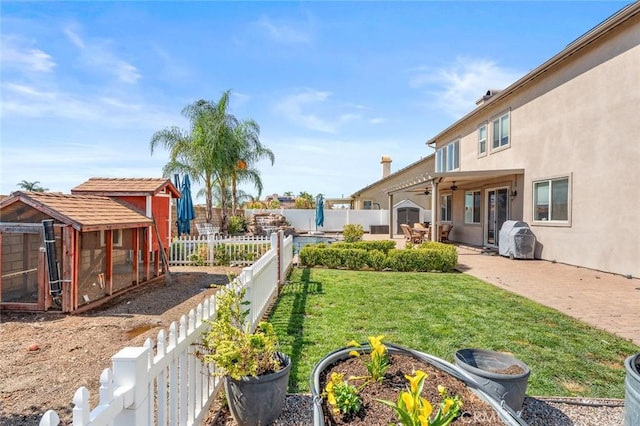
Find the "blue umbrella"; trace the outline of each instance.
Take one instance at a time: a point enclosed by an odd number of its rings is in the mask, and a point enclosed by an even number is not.
[[[185,175],[183,179],[181,190],[181,197],[179,202],[177,211],[178,221],[178,231],[179,235],[186,234],[190,234],[190,221],[195,219],[195,210],[193,204],[189,176]]]
[[[318,195],[317,199],[316,200],[316,231],[318,227],[322,227],[324,223],[323,199],[322,195]]]

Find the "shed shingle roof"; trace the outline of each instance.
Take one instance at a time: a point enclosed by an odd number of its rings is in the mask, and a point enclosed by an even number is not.
[[[112,199],[104,196],[82,195],[40,192],[14,192],[9,199],[3,200],[2,206],[19,200],[43,212],[60,221],[71,225],[81,231],[90,231],[104,229],[116,229],[147,226],[153,223],[152,220],[139,212]]]
[[[89,180],[71,189],[71,194],[84,193],[90,193],[94,195],[126,196],[127,195],[153,195],[166,190],[170,193],[174,193],[174,197],[180,197],[179,192],[168,178],[90,178]]]

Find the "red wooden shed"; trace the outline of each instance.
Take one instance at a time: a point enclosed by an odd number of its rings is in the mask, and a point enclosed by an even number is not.
[[[72,194],[96,195],[105,196],[123,201],[137,208],[149,218],[155,219],[160,239],[165,250],[171,245],[171,224],[176,219],[171,217],[172,213],[171,206],[172,198],[180,198],[180,192],[172,183],[170,179],[162,178],[99,178],[95,177],[71,189]],[[149,243],[155,253],[159,248],[157,239],[153,238]]]
[[[56,193],[16,192],[0,203],[0,309],[13,310],[46,310],[53,308],[68,312],[75,312],[93,307],[124,291],[132,286],[160,275],[159,268],[152,271],[147,236],[152,230],[152,220],[139,212],[108,197],[73,195]],[[52,262],[60,279],[62,293],[50,295],[51,283],[45,248],[44,222],[53,223],[50,252],[54,254]]]

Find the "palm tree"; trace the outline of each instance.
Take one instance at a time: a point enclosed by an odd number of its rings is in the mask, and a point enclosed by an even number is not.
[[[234,141],[233,130],[238,124],[238,120],[232,115],[228,113],[229,97],[229,91],[225,91],[217,103],[201,100],[188,105],[182,110],[182,115],[190,120],[190,128],[188,132],[175,127],[166,128],[153,134],[150,144],[152,155],[155,148],[159,145],[163,146],[169,151],[170,160],[163,168],[163,175],[167,177],[174,173],[187,173],[191,176],[193,181],[203,184],[206,203],[206,222],[212,223],[213,200],[212,195],[214,185],[224,189],[229,186],[231,173],[237,161],[237,156]],[[222,218],[221,231],[225,234],[228,227],[227,208],[227,190],[220,191],[221,197]]]
[[[255,168],[255,164],[262,159],[268,159],[273,166],[275,157],[272,151],[261,144],[259,137],[260,129],[258,124],[254,120],[249,119],[238,122],[238,126],[233,129],[234,141],[234,146],[236,150],[237,160],[236,165],[232,171],[231,179],[232,213],[235,217],[238,204],[238,195],[237,184],[244,182],[248,182],[253,183],[255,188],[258,192],[258,197],[260,197],[263,187],[259,171]]]
[[[24,180],[21,181],[21,182],[16,185],[26,191],[37,192],[44,192],[48,191],[48,188],[43,188],[43,187],[39,185],[40,181],[35,181],[31,182]]]

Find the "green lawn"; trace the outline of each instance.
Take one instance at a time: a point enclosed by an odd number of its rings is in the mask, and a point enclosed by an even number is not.
[[[534,396],[580,396],[610,398],[624,398],[625,358],[640,351],[639,347],[628,341],[591,327],[556,311],[507,292],[468,275],[457,273],[404,273],[348,271],[317,269],[295,269],[275,306],[270,318],[280,338],[281,350],[289,355],[293,362],[289,387],[290,393],[309,393],[309,374],[314,365],[329,352],[345,345],[350,340],[365,342],[368,336],[384,334],[384,342],[397,344],[419,350],[453,362],[455,350],[470,347],[509,352],[527,364],[531,370],[527,394]]]

